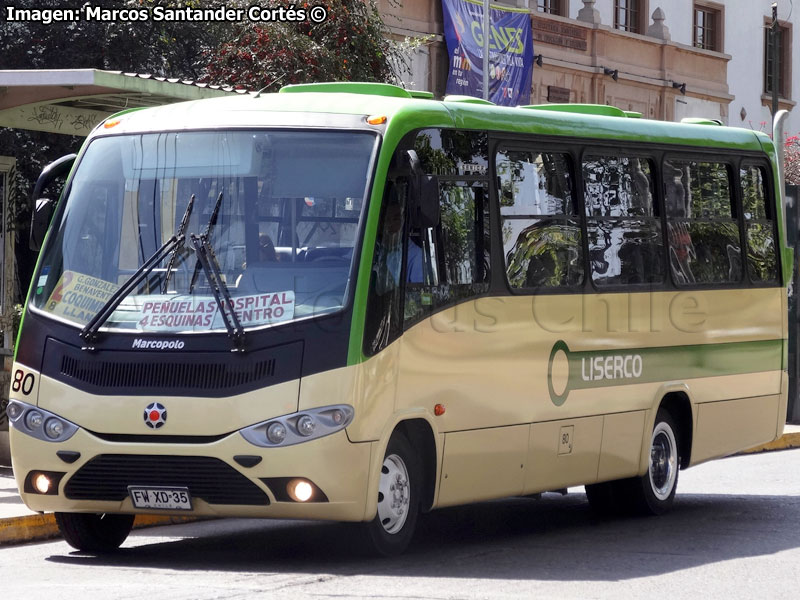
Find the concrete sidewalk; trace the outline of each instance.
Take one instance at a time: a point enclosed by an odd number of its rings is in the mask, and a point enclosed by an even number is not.
[[[43,540],[60,536],[53,514],[38,514],[27,509],[18,494],[16,483],[10,467],[0,466],[0,545],[15,544]],[[786,425],[783,436],[774,442],[747,450],[745,453],[751,453],[796,448],[800,448],[800,425]],[[137,515],[134,528],[180,523],[197,520],[193,517],[163,516],[157,515]]]

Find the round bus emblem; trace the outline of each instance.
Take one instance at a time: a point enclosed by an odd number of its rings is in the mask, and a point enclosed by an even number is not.
[[[167,411],[165,407],[159,403],[155,402],[147,406],[144,411],[144,421],[147,426],[152,429],[157,429],[161,427],[165,424],[167,417]]]

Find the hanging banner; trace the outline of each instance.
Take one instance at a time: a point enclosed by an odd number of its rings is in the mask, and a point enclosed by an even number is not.
[[[512,106],[529,103],[532,78],[533,58],[533,44],[530,13],[526,10],[491,7],[490,12],[489,69],[489,100],[499,105]],[[449,57],[449,69],[446,93],[483,98],[483,3],[477,0],[442,0],[445,36]]]

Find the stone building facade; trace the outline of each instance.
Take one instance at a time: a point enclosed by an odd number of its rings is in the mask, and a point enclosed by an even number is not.
[[[727,0],[715,2],[704,0],[504,0],[500,3],[531,11],[535,55],[542,56],[542,66],[534,66],[531,103],[572,102],[609,104],[643,113],[645,117],[664,120],[679,120],[685,117],[716,118],[729,125],[768,130],[771,123],[768,34],[765,28],[771,21],[771,0]],[[441,0],[403,0],[402,4],[380,0],[386,22],[396,36],[428,36],[427,41],[410,59],[412,70],[403,77],[411,89],[428,89],[441,97],[446,86],[447,56],[443,38]],[[800,9],[793,15],[790,0],[778,0],[778,15],[781,32],[779,89],[781,93],[780,108],[792,110],[800,93],[798,77],[792,77],[793,21],[800,19]],[[791,114],[787,131],[800,130],[800,116]]]

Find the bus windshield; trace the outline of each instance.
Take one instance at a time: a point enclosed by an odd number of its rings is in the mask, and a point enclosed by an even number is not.
[[[314,130],[224,131],[217,130],[110,136],[91,141],[73,177],[59,222],[55,222],[43,254],[31,305],[56,317],[84,327],[105,305],[114,293],[175,234],[181,240],[120,303],[104,323],[104,328],[145,332],[197,332],[226,330],[217,298],[190,237],[207,235],[210,261],[230,294],[229,305],[245,330],[341,310],[348,295],[352,259],[378,137],[368,132]]]

